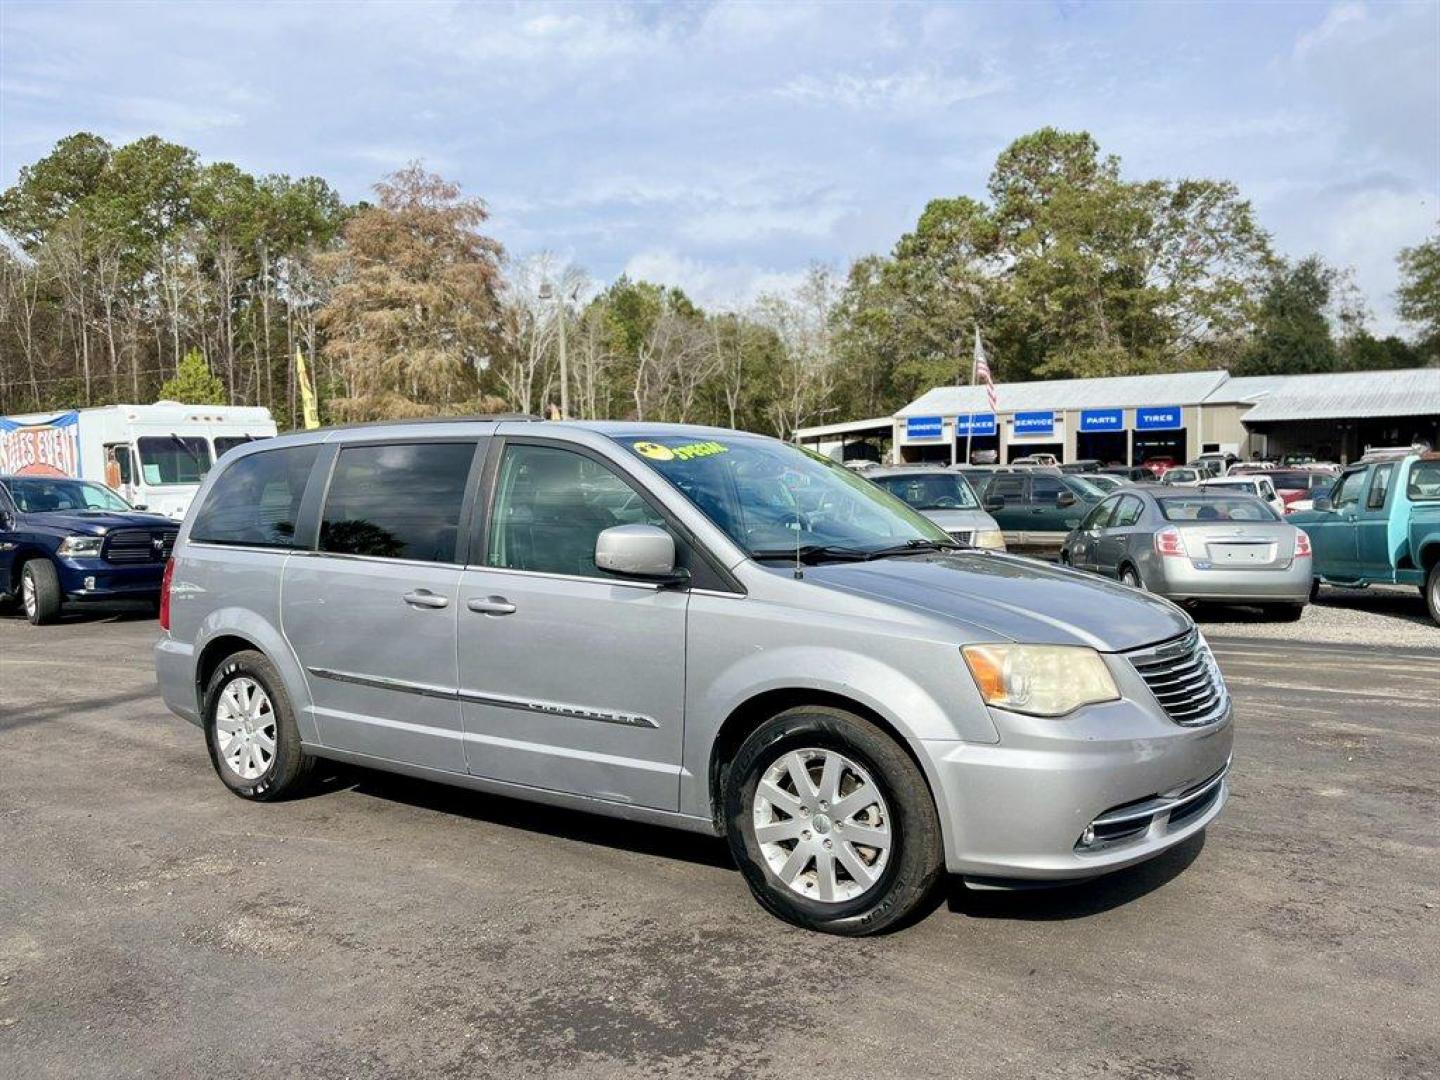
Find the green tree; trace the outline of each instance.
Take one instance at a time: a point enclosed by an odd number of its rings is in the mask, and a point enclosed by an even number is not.
[[[165,381],[160,388],[160,399],[195,405],[224,405],[228,400],[224,383],[213,374],[203,354],[198,350],[191,349],[181,361],[174,378]]]
[[[1402,250],[1398,259],[1401,276],[1401,284],[1397,293],[1399,313],[1403,319],[1419,327],[1418,351],[1427,363],[1434,363],[1440,359],[1440,233],[1416,246]]]
[[[1317,256],[1312,255],[1294,264],[1276,266],[1258,307],[1256,333],[1233,372],[1244,375],[1285,374],[1331,371],[1337,367],[1338,355],[1327,313],[1336,281],[1336,273]]]

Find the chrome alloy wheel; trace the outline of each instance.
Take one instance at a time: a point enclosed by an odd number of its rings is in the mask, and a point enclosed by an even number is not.
[[[771,870],[795,893],[826,904],[852,900],[862,895],[880,881],[894,842],[890,813],[878,786],[860,765],[832,749],[806,748],[785,753],[767,768],[757,786],[753,803],[753,825],[760,850]]]
[[[22,602],[27,617],[33,618],[36,612],[37,604],[36,586],[32,573],[22,573]]]
[[[277,733],[275,710],[265,690],[253,679],[241,675],[225,685],[217,701],[215,722],[218,754],[229,770],[243,780],[256,780],[268,769],[275,756]]]

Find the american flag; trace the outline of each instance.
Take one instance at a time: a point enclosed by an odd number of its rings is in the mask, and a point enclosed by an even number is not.
[[[972,380],[973,385],[983,381],[986,387],[990,413],[995,413],[997,409],[997,396],[989,365],[985,355],[977,325],[975,329],[974,352],[974,362]]]

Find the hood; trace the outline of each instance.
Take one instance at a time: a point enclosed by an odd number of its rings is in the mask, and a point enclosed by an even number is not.
[[[806,568],[804,580],[818,586],[887,601],[980,627],[1006,639],[1028,643],[1089,646],[1104,652],[1124,651],[1175,637],[1191,628],[1191,619],[1177,607],[1158,597],[1073,571],[1014,556],[976,552],[885,559],[861,563],[834,563]]]
[[[24,515],[28,525],[43,527],[78,535],[103,535],[117,528],[178,528],[178,522],[159,515],[142,512],[83,512],[67,510],[31,512]]]

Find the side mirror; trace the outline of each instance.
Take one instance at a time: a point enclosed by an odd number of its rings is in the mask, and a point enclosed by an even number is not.
[[[998,510],[1003,509],[1006,504],[1005,497],[998,495],[994,495],[986,498],[983,503],[983,508],[988,512],[992,512]]]
[[[1063,491],[1057,495],[1055,504],[1057,508],[1064,508],[1072,506],[1076,503],[1077,499],[1073,492],[1067,491]]]
[[[148,504],[132,504],[133,509],[139,511],[148,511]]]
[[[658,527],[644,524],[631,524],[611,527],[598,534],[595,547],[595,564],[599,569],[626,576],[661,582],[672,582],[686,579],[688,575],[683,569],[677,570],[674,540],[670,533]]]
[[[1322,495],[1314,498],[1312,503],[1312,507],[1315,511],[1322,512],[1331,512],[1334,508],[1331,500],[1328,495]]]

